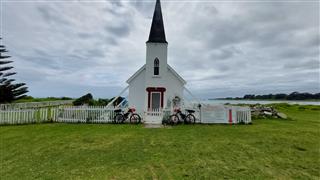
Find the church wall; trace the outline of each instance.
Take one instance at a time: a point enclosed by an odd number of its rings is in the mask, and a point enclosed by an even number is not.
[[[140,74],[131,81],[129,85],[129,105],[130,107],[134,107],[139,111],[143,111],[145,108],[145,96],[146,92],[145,77],[146,72],[144,69]]]
[[[182,82],[169,70],[168,71],[166,77],[166,82],[167,90],[165,96],[166,94],[165,105],[169,104],[168,103],[168,99],[171,103],[170,103],[172,107],[172,99],[176,96],[180,97],[182,101],[183,97],[183,88],[184,86]],[[169,108],[171,108],[170,106]]]

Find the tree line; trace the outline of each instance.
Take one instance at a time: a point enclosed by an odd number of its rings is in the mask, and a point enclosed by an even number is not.
[[[220,99],[224,99],[239,100],[243,99],[248,100],[320,100],[320,93],[313,93],[315,94],[304,92],[305,93],[293,92],[289,94],[282,93],[276,94],[257,95],[253,94],[247,94],[242,97],[234,97],[236,98],[231,97],[223,98],[218,98]]]

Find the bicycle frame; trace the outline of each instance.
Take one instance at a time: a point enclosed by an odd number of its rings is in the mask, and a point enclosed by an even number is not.
[[[118,115],[122,115],[123,119],[122,122],[126,121],[127,120],[133,115],[135,114],[135,112],[134,114],[135,110],[134,108],[130,108],[126,111],[124,111],[121,109],[115,110],[115,117]]]

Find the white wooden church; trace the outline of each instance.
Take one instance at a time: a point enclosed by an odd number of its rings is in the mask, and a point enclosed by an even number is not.
[[[167,57],[168,43],[166,39],[161,7],[160,0],[157,0],[155,7],[148,41],[146,43],[146,63],[126,81],[129,85],[129,94],[128,98],[129,102],[129,107],[134,107],[138,112],[143,113],[144,124],[161,124],[165,111],[171,114],[174,108],[186,109],[186,105],[183,92],[185,91],[195,99],[197,99],[185,88],[186,82],[168,63]],[[222,105],[214,106],[202,104],[201,111],[198,103],[191,103],[188,108],[192,107],[195,111],[196,122],[201,123],[226,123],[233,124],[241,122],[250,123],[251,121],[250,107],[226,106]]]
[[[168,64],[167,57],[168,42],[166,40],[164,25],[162,15],[160,0],[157,0],[156,3],[152,22],[148,41],[146,43],[146,64],[143,66],[127,80],[129,87],[129,106],[134,107],[138,110],[147,111],[173,107],[179,105],[179,101],[181,101],[183,97],[183,92],[186,81]]]

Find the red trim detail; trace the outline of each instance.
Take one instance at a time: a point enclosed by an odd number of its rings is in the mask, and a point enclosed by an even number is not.
[[[166,88],[162,87],[150,87],[146,88],[146,91],[151,92],[165,92],[166,90]]]
[[[150,109],[151,105],[151,92],[160,92],[161,100],[161,105],[160,103],[161,108],[163,108],[164,100],[163,101],[164,97],[164,93],[166,90],[166,88],[162,87],[147,87],[146,90],[148,93],[148,109]]]
[[[151,104],[150,99],[151,95],[149,91],[148,92],[148,109],[150,109],[150,102]]]
[[[229,124],[232,124],[232,111],[233,110],[229,109]]]
[[[163,99],[164,91],[161,91],[161,108],[163,108],[163,101],[164,97]]]

